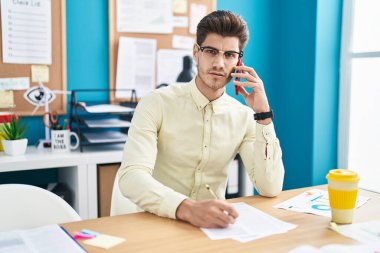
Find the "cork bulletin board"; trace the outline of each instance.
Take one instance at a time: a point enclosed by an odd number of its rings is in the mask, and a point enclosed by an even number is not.
[[[51,90],[62,90],[66,91],[66,15],[66,0],[51,0],[51,55],[51,63],[48,67],[49,71],[49,81],[43,84]],[[9,78],[28,77],[30,80],[30,87],[38,86],[38,82],[32,82],[31,73],[31,66],[39,64],[16,64],[4,63],[3,51],[1,50],[0,51],[0,78]],[[25,90],[15,90],[13,92],[15,107],[13,110],[20,115],[26,116],[30,116],[35,107],[25,100],[23,96]],[[66,112],[67,95],[56,94],[56,99],[49,104],[49,110],[51,111],[55,110],[60,114],[65,114]],[[35,115],[42,115],[44,112],[44,106],[40,106]],[[0,29],[0,49],[2,48],[2,32]]]
[[[155,39],[157,42],[157,50],[162,49],[173,49],[172,45],[172,41],[173,35],[179,35],[193,37],[195,40],[195,34],[191,34],[189,31],[189,27],[173,27],[173,32],[169,34],[141,33],[137,33],[117,32],[117,0],[109,0],[109,88],[112,90],[116,89],[116,74],[117,70],[118,44],[120,36],[127,37],[150,39]],[[190,8],[191,4],[201,4],[207,6],[207,14],[215,10],[216,8],[216,0],[187,0],[187,13],[181,14],[173,13],[173,16],[187,16],[190,24]],[[128,101],[128,99],[124,99],[116,98],[115,92],[110,92],[110,102],[115,103],[124,101]]]

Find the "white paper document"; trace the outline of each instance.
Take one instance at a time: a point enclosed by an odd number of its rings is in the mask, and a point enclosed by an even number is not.
[[[52,44],[51,21],[51,0],[24,0],[20,1],[10,0],[1,0],[2,37],[3,63],[30,64],[51,64],[52,60]]]
[[[158,85],[163,83],[172,84],[176,82],[177,78],[183,69],[183,57],[188,56],[192,57],[192,50],[176,50],[166,49],[162,49],[157,51],[157,83]]]
[[[172,47],[178,49],[185,49],[192,50],[194,46],[195,40],[193,37],[176,35],[173,35],[172,42]]]
[[[312,189],[283,202],[273,207],[292,211],[309,213],[313,214],[327,217],[331,217],[331,212],[328,195],[327,191],[316,189]],[[356,207],[357,209],[364,204],[370,199],[369,197],[357,196]]]
[[[50,252],[59,253],[82,253],[87,252],[58,225],[49,225],[47,226],[24,230],[19,230],[8,232],[0,232],[0,253],[10,253],[8,252],[17,253],[52,253]]]
[[[125,134],[120,132],[114,131],[104,131],[104,132],[84,133],[83,134],[86,139],[91,143],[101,143],[120,142],[124,142],[126,141],[128,136]]]
[[[82,106],[82,108],[86,111],[90,113],[129,113],[134,112],[135,108],[128,107],[124,106],[108,104],[98,104],[100,105],[86,106]]]
[[[173,0],[173,12],[176,13],[181,14],[185,14],[187,11],[187,0]]]
[[[173,27],[177,27],[182,28],[188,27],[188,17],[186,16],[173,16]]]
[[[290,230],[295,228],[296,225],[284,222],[265,213],[257,209],[242,202],[238,203],[233,204],[239,214],[239,216],[236,220],[235,224],[230,225],[226,228],[220,229],[216,229],[200,228],[209,238],[213,240],[224,239],[232,239],[236,240],[240,242],[246,242],[258,239],[264,237],[272,235],[281,233],[285,233]]]
[[[88,119],[84,120],[85,123],[88,127],[93,128],[100,128],[119,127],[130,127],[131,123],[130,121],[121,120],[116,118],[112,119],[94,119],[92,120]]]
[[[312,246],[306,245],[301,246],[294,249],[288,252],[289,253],[376,253],[380,252],[380,243],[368,243],[366,244],[351,245],[333,244],[327,245],[320,248],[319,249]]]
[[[120,32],[149,33],[172,33],[173,29],[172,20],[172,0],[117,0],[117,31]]]
[[[27,77],[21,77],[17,78],[0,78],[0,90],[21,90],[28,89],[30,86],[30,79]]]
[[[204,16],[206,16],[207,12],[207,6],[203,4],[200,4],[192,3],[190,7],[190,21],[189,32],[192,34],[196,34],[196,31],[198,23],[199,23]]]
[[[376,220],[372,221],[359,223],[355,223],[347,225],[343,225],[337,226],[337,228],[333,230],[347,237],[349,237],[362,243],[371,243],[375,242],[379,244],[380,246],[380,220]]]
[[[126,37],[120,37],[119,43],[116,78],[116,89],[135,89],[138,97],[142,97],[154,89],[156,86],[155,78],[156,40]],[[116,98],[130,98],[132,92],[128,91],[116,91],[115,94]]]

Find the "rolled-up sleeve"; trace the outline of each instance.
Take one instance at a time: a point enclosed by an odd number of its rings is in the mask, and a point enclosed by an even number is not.
[[[284,176],[284,168],[282,158],[282,152],[279,141],[276,135],[273,123],[266,125],[257,124],[253,119],[249,122],[244,139],[239,148],[239,153],[249,176],[256,189],[261,196],[272,197],[276,196],[282,191]]]
[[[142,208],[147,211],[163,217],[176,218],[176,211],[181,202],[188,197],[175,191],[159,182],[152,176],[157,154],[157,140],[162,118],[162,102],[160,96],[155,93],[151,94],[141,99],[137,107],[132,120],[131,126],[128,133],[128,139],[124,148],[122,164],[118,172],[119,182],[119,187],[123,195]]]

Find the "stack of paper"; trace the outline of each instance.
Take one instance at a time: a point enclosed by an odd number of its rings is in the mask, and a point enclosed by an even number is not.
[[[312,189],[301,194],[286,201],[274,206],[276,208],[294,211],[298,212],[302,212],[314,214],[329,217],[331,217],[331,211],[329,203],[328,193],[329,192],[317,189]],[[360,207],[367,202],[371,198],[367,197],[359,196],[358,195],[356,203],[356,208]]]
[[[340,225],[330,226],[331,229],[340,234],[358,241],[364,243],[372,243],[376,242],[379,246],[380,244],[380,220],[376,220],[372,221],[366,222],[346,225]]]
[[[239,216],[236,220],[235,224],[233,224],[226,228],[222,229],[211,229],[201,228],[204,233],[212,240],[225,239],[232,239],[236,240],[240,242],[246,242],[254,240],[275,234],[284,233],[296,227],[296,225],[284,222],[269,215],[253,207],[241,202],[242,203],[235,203],[233,204],[239,214]]]
[[[102,104],[98,105],[88,106],[82,103],[81,104],[83,109],[88,112],[91,113],[129,113],[134,112],[135,109],[130,107],[122,106],[118,105],[106,104]]]
[[[62,228],[57,225],[50,225],[46,226],[40,227],[24,230],[16,230],[8,232],[0,232],[0,252],[25,253],[33,253],[37,252],[44,253],[68,253],[66,252],[75,253],[84,253],[86,252],[72,237],[68,235],[66,231]]]
[[[131,126],[131,122],[115,118],[112,118],[108,119],[88,119],[84,120],[85,123],[88,127],[93,128],[101,128],[120,127],[129,127]]]
[[[125,134],[120,132],[112,131],[106,131],[102,132],[84,133],[83,132],[83,136],[91,143],[103,143],[120,142],[124,142],[126,141],[128,136]]]
[[[380,252],[380,244],[378,243],[367,243],[369,244],[351,245],[345,245],[333,244],[324,246],[319,249],[308,245],[301,246],[294,249],[288,252],[289,253],[343,253],[341,252],[348,253],[373,253]]]

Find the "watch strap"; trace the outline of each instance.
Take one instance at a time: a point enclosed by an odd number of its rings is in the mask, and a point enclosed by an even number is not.
[[[255,113],[254,115],[254,119],[257,120],[263,120],[269,118],[273,119],[274,115],[272,110],[271,108],[269,112]]]

